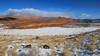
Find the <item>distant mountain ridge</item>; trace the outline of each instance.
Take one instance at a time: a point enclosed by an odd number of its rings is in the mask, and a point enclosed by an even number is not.
[[[9,28],[37,28],[42,27],[55,26],[64,24],[69,23],[77,22],[77,19],[76,21],[73,19],[61,17],[56,17],[51,19],[49,18],[40,17],[32,16],[17,16],[13,17],[0,17],[0,24],[3,24]]]
[[[100,19],[80,19],[79,18],[80,22],[85,23],[100,23]]]
[[[30,16],[15,16],[13,17],[0,17],[0,25],[1,23],[0,27],[5,27],[6,25],[6,28],[15,29],[17,28],[20,29],[35,28],[46,27],[50,26],[48,27],[53,26],[57,26],[70,23],[81,23],[79,22],[83,23],[87,23],[94,22],[100,22],[100,20],[98,21],[98,18],[97,20],[83,19],[76,19],[61,17],[56,17],[48,18],[44,17]]]

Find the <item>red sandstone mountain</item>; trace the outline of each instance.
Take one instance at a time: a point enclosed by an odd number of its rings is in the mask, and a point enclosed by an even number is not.
[[[0,24],[4,24],[3,25],[8,27],[9,28],[22,28],[20,29],[26,28],[24,29],[29,28],[36,28],[43,27],[54,26],[63,25],[64,24],[77,22],[77,20],[69,18],[61,17],[57,17],[49,19],[51,18],[47,18],[42,17],[30,16],[16,16],[14,17],[0,17]]]

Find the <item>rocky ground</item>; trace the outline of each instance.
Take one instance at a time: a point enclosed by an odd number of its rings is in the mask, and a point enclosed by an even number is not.
[[[88,50],[93,52],[96,48],[97,50],[97,47],[100,47],[100,42],[97,41],[100,41],[100,30],[98,30],[93,32],[82,34],[71,36],[8,36],[6,35],[0,36],[0,56],[4,56],[6,51],[7,51],[7,46],[9,45],[13,45],[17,47],[15,48],[13,56],[16,56],[16,50],[20,44],[24,43],[27,44],[32,44],[30,45],[38,44],[39,46],[43,45],[47,45],[51,48],[53,49],[55,46],[61,47],[65,47],[64,48],[63,52],[64,50],[64,56],[72,56],[72,54],[73,53],[78,51],[71,52],[73,51],[70,50],[73,48],[78,48],[76,49],[83,48],[84,50]],[[56,56],[56,54],[54,54],[54,51],[51,56]],[[77,55],[75,54],[73,54],[73,55]],[[72,38],[67,38],[70,37]],[[86,44],[87,43],[89,44]]]

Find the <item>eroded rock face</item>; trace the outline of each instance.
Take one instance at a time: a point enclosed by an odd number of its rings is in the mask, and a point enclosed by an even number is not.
[[[74,19],[61,17],[53,18],[46,18],[42,17],[30,16],[16,16],[14,17],[0,17],[0,24],[4,24],[5,25],[9,27],[7,28],[14,28],[12,29],[18,28],[22,29],[25,28],[23,29],[30,28],[37,28],[51,26],[57,26],[62,25],[68,23],[72,23],[77,22],[79,21]]]

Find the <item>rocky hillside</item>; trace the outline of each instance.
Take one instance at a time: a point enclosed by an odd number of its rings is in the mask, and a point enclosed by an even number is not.
[[[79,21],[75,19],[61,17],[49,18],[40,17],[32,16],[16,16],[14,17],[0,17],[0,27],[7,28],[12,28],[10,29],[14,28],[13,29],[19,28],[21,29],[25,28],[23,29],[30,28],[37,28],[42,27],[53,26],[57,26],[69,23],[74,23]]]

